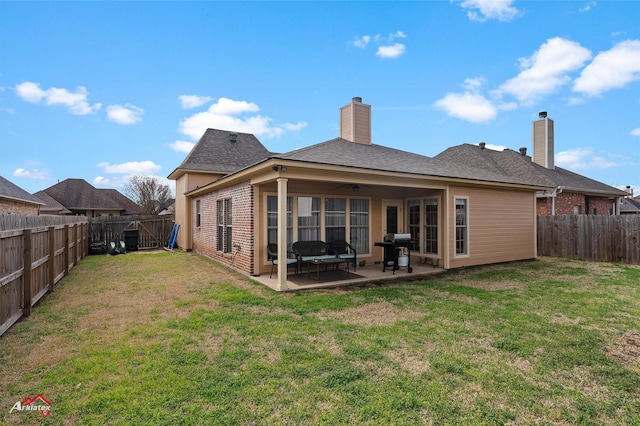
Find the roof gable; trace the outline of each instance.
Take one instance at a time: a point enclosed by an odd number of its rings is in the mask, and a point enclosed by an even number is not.
[[[269,158],[269,152],[254,135],[215,129],[207,129],[201,138],[177,169],[217,172],[225,174],[234,172]]]
[[[26,191],[4,178],[5,177],[0,176],[0,197],[11,199],[32,204],[45,205],[40,199]]]
[[[44,191],[40,191],[33,194],[37,197],[43,201],[46,204],[40,208],[40,214],[55,214],[66,215],[71,213],[71,211],[67,209]]]

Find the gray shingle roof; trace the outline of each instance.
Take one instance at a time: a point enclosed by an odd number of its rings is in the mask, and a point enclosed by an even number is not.
[[[182,163],[177,169],[195,170],[213,172],[219,172],[225,174],[234,172],[269,158],[269,152],[254,135],[215,129],[207,129],[203,135]],[[237,135],[233,143],[231,135],[235,133]]]
[[[555,169],[548,169],[532,161],[531,157],[509,149],[499,151],[488,149],[481,149],[478,145],[464,144],[449,148],[436,156],[435,158],[458,163],[467,166],[505,174],[513,176],[518,176],[532,184],[556,187],[562,186],[564,190],[577,191],[592,194],[598,194],[610,196],[620,196],[627,195],[624,191],[556,166]]]
[[[97,189],[87,182],[81,179],[67,179],[44,190],[43,191],[67,209],[72,210],[118,210],[127,213],[135,213],[139,212],[139,207],[135,208],[135,203],[115,190],[103,189]]]
[[[0,176],[0,197],[10,198],[11,199],[34,204],[44,205],[43,201],[4,178],[5,177]]]
[[[510,175],[499,169],[477,168],[453,159],[448,160],[437,157],[433,158],[374,144],[369,145],[356,143],[340,138],[332,140],[282,154],[274,155],[274,158],[308,162],[320,164],[335,165],[393,172],[402,172],[430,176],[470,179],[504,183],[533,184],[518,174]],[[545,184],[540,184],[536,182],[535,185],[552,186]]]
[[[622,198],[621,200],[620,209],[621,213],[636,213],[640,214],[640,201],[636,201],[635,199],[627,198]]]
[[[128,214],[139,214],[141,210],[140,206],[130,199],[118,191],[114,189],[98,189],[98,191],[105,191],[106,195],[116,202],[123,209],[123,213]]]
[[[42,200],[46,204],[40,208],[40,214],[49,214],[66,215],[71,213],[71,211],[67,209],[61,204],[54,199],[44,191],[40,191],[33,194],[38,198]]]

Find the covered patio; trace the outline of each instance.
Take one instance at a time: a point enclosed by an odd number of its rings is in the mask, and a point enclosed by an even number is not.
[[[351,268],[348,276],[344,268],[338,271],[321,272],[319,281],[310,277],[305,266],[301,272],[296,274],[291,271],[287,276],[286,287],[285,291],[296,291],[312,289],[356,286],[371,283],[381,283],[402,280],[416,280],[446,272],[441,266],[433,266],[428,258],[426,263],[421,263],[419,257],[411,258],[412,273],[409,273],[406,267],[401,268],[393,273],[392,268],[388,266],[383,273],[383,266],[381,262],[366,263],[364,267]],[[276,291],[282,291],[279,285],[276,270],[270,278],[268,273],[250,277],[254,280]]]

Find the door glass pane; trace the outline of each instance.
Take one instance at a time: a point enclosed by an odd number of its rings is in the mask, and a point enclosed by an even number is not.
[[[398,233],[398,206],[387,206],[386,213],[387,221],[386,225],[387,233]]]

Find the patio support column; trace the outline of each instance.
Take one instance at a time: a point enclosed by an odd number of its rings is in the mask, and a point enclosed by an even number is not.
[[[277,257],[282,260],[278,265],[277,290],[282,291],[287,290],[287,274],[288,268],[285,260],[287,257],[287,193],[288,179],[284,178],[277,178],[278,202],[277,235],[278,249]]]

